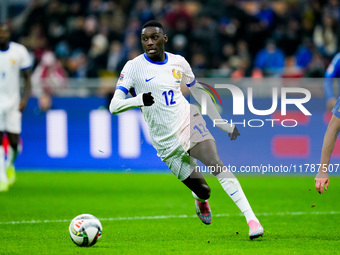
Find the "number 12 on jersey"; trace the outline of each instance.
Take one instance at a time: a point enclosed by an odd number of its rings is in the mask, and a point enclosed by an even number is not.
[[[167,106],[172,105],[176,103],[176,101],[174,101],[174,91],[172,90],[168,90],[170,91],[165,91],[161,94],[164,96],[165,100],[165,102]],[[170,98],[170,102],[169,100]]]
[[[197,124],[199,125],[195,125],[193,129],[197,130],[203,138],[204,137],[208,134],[208,131],[205,126],[201,123]]]

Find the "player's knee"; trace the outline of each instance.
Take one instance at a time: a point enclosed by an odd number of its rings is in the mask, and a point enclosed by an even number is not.
[[[16,151],[17,149],[18,151],[18,143],[11,143],[10,145],[12,149]]]
[[[209,159],[207,163],[208,166],[211,166],[215,167],[219,166],[222,167],[223,165],[223,163],[220,159],[218,155],[210,158]]]
[[[196,193],[197,196],[202,199],[206,200],[210,198],[211,191],[210,187],[206,184],[202,184],[199,192]]]

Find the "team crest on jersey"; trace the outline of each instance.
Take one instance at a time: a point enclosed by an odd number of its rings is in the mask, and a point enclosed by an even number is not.
[[[124,74],[120,74],[119,81],[121,81],[122,82],[124,78]]]
[[[172,72],[173,76],[177,79],[176,83],[180,83],[181,81],[180,82],[181,76],[181,75],[180,71],[175,72],[177,71],[174,69],[172,69]]]
[[[14,59],[10,59],[11,64],[14,65],[16,64],[16,60]]]

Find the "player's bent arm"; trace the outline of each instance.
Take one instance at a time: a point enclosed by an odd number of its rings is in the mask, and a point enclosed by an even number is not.
[[[331,99],[336,99],[334,95],[333,88],[333,77],[328,77],[326,76],[323,83],[323,87],[326,99],[327,99],[327,101]]]
[[[143,101],[143,93],[138,94],[136,97],[126,99],[126,95],[122,90],[118,89],[116,89],[115,93],[112,99],[110,104],[109,109],[112,114],[116,114],[138,107],[144,106]]]
[[[334,96],[333,87],[333,80],[334,78],[339,76],[340,64],[340,53],[337,53],[333,58],[327,69],[325,73],[325,77],[323,85],[324,90],[327,100],[328,108],[332,108],[331,105],[333,102],[335,105],[336,97]]]
[[[219,119],[223,119],[222,118],[219,113],[210,97],[207,94],[202,86],[202,85],[197,82],[196,81],[195,85],[190,87],[190,91],[193,96],[197,102],[202,106],[202,102],[203,98],[206,98],[207,110],[207,114],[212,121]],[[225,123],[226,124],[217,124],[215,125],[224,131],[229,133],[233,133],[234,129],[234,127],[236,126]]]
[[[322,162],[320,162],[322,166],[327,166],[327,167],[324,172],[327,172],[329,162],[333,151],[336,140],[340,130],[340,118],[339,118],[334,115],[333,115],[330,121],[325,134],[322,148],[321,161]]]
[[[28,101],[31,95],[31,88],[32,90],[31,81],[31,73],[30,69],[26,69],[22,71],[23,76],[24,80],[24,89],[23,93],[19,107],[20,112],[21,111],[24,111],[26,107]]]
[[[339,118],[334,115],[333,115],[330,121],[325,134],[322,149],[321,159],[320,164],[320,168],[318,173],[315,178],[315,187],[317,191],[321,194],[323,194],[323,189],[327,190],[329,184],[328,167],[333,149],[338,135],[340,130],[340,118]]]

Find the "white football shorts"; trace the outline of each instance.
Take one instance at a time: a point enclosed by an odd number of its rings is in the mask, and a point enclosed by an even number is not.
[[[174,150],[166,157],[162,159],[168,166],[171,170],[174,175],[181,181],[187,179],[195,168],[197,164],[195,159],[189,156],[188,152],[183,148],[185,147],[180,146]],[[190,125],[186,126],[189,130],[183,133],[188,133],[190,130],[190,149],[194,147],[196,144],[206,140],[215,140],[209,131],[206,127],[206,123],[199,111],[199,110],[196,106],[190,107]]]
[[[0,108],[0,131],[3,132],[7,132],[15,134],[20,134],[21,132],[21,128],[22,122],[21,124],[22,117],[22,113],[17,109],[1,110]]]

